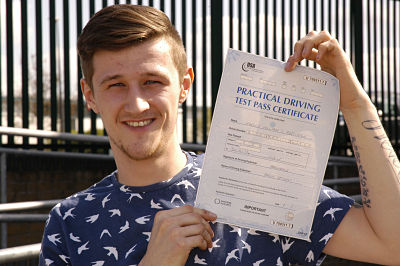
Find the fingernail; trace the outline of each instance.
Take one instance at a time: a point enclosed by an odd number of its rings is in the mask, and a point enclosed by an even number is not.
[[[217,217],[217,215],[215,213],[208,211],[210,216],[214,218],[215,220]]]

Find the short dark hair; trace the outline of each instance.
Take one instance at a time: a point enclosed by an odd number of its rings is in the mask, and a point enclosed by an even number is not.
[[[116,51],[136,45],[148,40],[159,38],[165,38],[170,45],[171,49],[170,51],[172,59],[178,71],[180,79],[182,79],[187,69],[187,59],[184,47],[181,38],[165,13],[153,7],[147,6],[124,4],[107,6],[99,11],[92,17],[84,28],[78,39],[78,52],[81,62],[81,68],[89,86],[92,87],[92,79],[94,70],[93,61],[93,56],[97,50],[103,50]]]

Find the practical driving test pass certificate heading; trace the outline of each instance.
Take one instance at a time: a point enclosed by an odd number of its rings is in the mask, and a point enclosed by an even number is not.
[[[216,213],[220,222],[301,239],[309,240],[310,232],[321,186],[327,163],[336,125],[339,102],[339,88],[338,79],[327,73],[299,65],[291,72],[285,72],[283,62],[230,49],[228,52],[217,98],[195,205]]]

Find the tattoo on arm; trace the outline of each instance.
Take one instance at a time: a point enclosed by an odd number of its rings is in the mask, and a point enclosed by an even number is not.
[[[374,136],[374,139],[378,140],[380,144],[381,148],[385,153],[387,156],[389,163],[390,166],[396,177],[398,183],[400,184],[400,162],[393,148],[389,139],[384,132],[382,132],[383,128],[380,122],[381,121],[371,120],[366,120],[362,122],[362,126],[367,130],[380,130],[379,134]]]
[[[367,179],[366,174],[361,163],[360,156],[360,155],[357,144],[356,143],[356,139],[355,137],[351,137],[351,141],[353,148],[356,161],[358,166],[358,170],[360,179],[360,184],[362,200],[363,205],[369,208],[371,208],[371,201],[369,198],[369,190],[367,186]]]
[[[376,130],[381,129],[383,128],[381,123],[379,122],[381,121],[371,120],[366,120],[362,122],[362,125],[365,129],[370,130]]]

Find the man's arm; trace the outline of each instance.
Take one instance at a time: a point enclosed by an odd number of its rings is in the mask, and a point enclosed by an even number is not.
[[[400,163],[380,122],[376,109],[359,83],[349,60],[337,41],[326,32],[317,33],[312,32],[296,43],[293,56],[288,59],[286,70],[291,71],[299,61],[306,59],[313,60],[320,64],[322,69],[334,75],[339,79],[340,87],[340,107],[348,127],[359,172],[362,198],[362,207],[353,206],[346,215],[325,248],[324,253],[335,256],[355,260],[392,265],[400,265]]]

